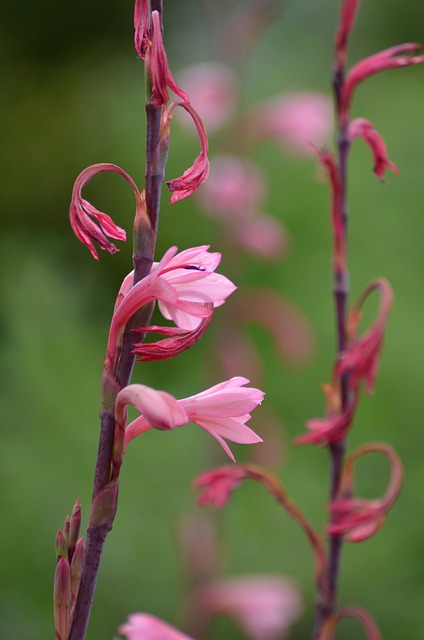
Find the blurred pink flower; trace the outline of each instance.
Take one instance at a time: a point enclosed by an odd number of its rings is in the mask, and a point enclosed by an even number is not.
[[[260,214],[247,217],[243,220],[239,220],[228,226],[230,232],[234,243],[241,249],[257,256],[264,260],[271,261],[279,259],[284,253],[288,242],[288,236],[283,226],[280,221],[270,216],[263,214]]]
[[[191,117],[196,127],[198,133],[200,144],[200,153],[196,158],[192,166],[187,169],[181,177],[170,180],[166,182],[168,188],[172,193],[171,204],[189,196],[200,187],[200,185],[206,181],[208,177],[210,168],[208,156],[208,141],[206,129],[201,118],[195,109],[191,105],[184,101],[179,100],[171,103],[166,115],[168,122],[164,125],[169,127],[169,122],[172,116],[169,114],[177,107],[182,107]]]
[[[227,64],[215,62],[208,62],[189,66],[178,74],[178,80],[186,89],[190,97],[191,104],[200,112],[207,129],[212,132],[217,130],[224,126],[235,112],[237,100],[238,86],[236,75]],[[185,125],[186,119],[181,119]]]
[[[120,174],[132,186],[138,206],[140,202],[140,194],[136,185],[132,179],[126,172],[116,165],[108,163],[100,163],[88,167],[81,172],[76,179],[73,188],[69,212],[70,222],[73,230],[78,239],[88,247],[93,257],[98,261],[98,256],[92,241],[96,241],[101,249],[105,250],[112,254],[119,250],[106,237],[126,241],[126,232],[114,223],[110,216],[98,210],[89,202],[82,197],[82,189],[96,174],[103,172],[112,172]],[[92,219],[97,220],[98,226]]]
[[[336,56],[335,61],[335,67],[336,71],[341,71],[346,63],[347,49],[347,41],[354,24],[355,19],[359,8],[359,0],[343,0],[341,12],[336,36],[335,47],[335,52]]]
[[[217,155],[211,161],[211,169],[209,179],[198,192],[198,198],[205,211],[211,215],[225,218],[229,216],[244,216],[257,210],[266,196],[267,189],[265,179],[258,166],[253,162],[228,155]]]
[[[208,246],[204,245],[177,253],[177,247],[170,248],[159,263],[155,263],[149,275],[131,287],[129,275],[124,281],[119,291],[110,328],[107,351],[107,359],[110,366],[114,360],[119,334],[125,325],[138,309],[154,300],[158,300],[160,309],[165,318],[172,320],[179,328],[190,331],[196,329],[203,318],[210,316],[211,312],[210,305],[219,307],[236,288],[225,276],[214,272],[221,259],[220,253],[208,253]]]
[[[127,640],[192,640],[187,636],[170,625],[152,615],[145,613],[135,613],[129,615],[127,622],[120,626],[118,630],[120,634],[125,636]]]
[[[331,134],[332,126],[332,105],[330,99],[326,96],[311,92],[297,92],[299,93],[283,94],[263,103],[254,109],[250,119],[252,131],[255,139],[268,138],[275,140],[284,148],[301,154],[310,153],[310,144],[318,146],[323,145]]]
[[[302,609],[298,587],[290,580],[279,576],[258,574],[234,578],[223,578],[211,580],[199,588],[196,597],[199,607],[208,617],[222,614],[231,616],[237,623],[250,640],[281,640],[286,634],[289,628],[300,616]]]
[[[237,377],[218,384],[200,393],[178,401],[168,394],[150,389],[142,385],[130,385],[118,394],[116,404],[116,420],[122,430],[126,417],[125,406],[131,403],[143,414],[128,425],[125,432],[125,446],[138,435],[152,428],[168,429],[192,422],[209,432],[219,443],[230,458],[234,461],[234,456],[223,438],[234,442],[246,444],[261,442],[263,440],[245,424],[251,418],[250,413],[263,399],[264,393],[258,389],[244,386],[249,382],[246,378]]]
[[[362,137],[369,146],[374,158],[374,174],[382,181],[387,168],[390,168],[394,173],[398,174],[398,169],[396,165],[389,160],[386,146],[383,139],[368,120],[361,118],[357,118],[349,123],[348,130],[348,136],[350,140],[352,140],[357,137]]]

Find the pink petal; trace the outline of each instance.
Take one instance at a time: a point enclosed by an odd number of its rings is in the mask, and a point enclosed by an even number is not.
[[[149,614],[143,613],[129,614],[128,621],[119,627],[118,632],[125,636],[127,640],[192,640],[191,638],[157,618]]]

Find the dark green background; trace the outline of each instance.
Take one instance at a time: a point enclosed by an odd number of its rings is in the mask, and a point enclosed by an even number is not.
[[[18,2],[2,0],[0,5],[1,259],[1,303],[0,320],[2,428],[1,432],[0,637],[15,640],[53,637],[51,606],[55,533],[79,496],[86,523],[98,434],[98,390],[109,320],[117,288],[130,268],[130,242],[116,256],[102,255],[98,265],[70,231],[67,212],[73,180],[82,168],[94,162],[116,162],[142,184],[144,134],[143,71],[132,47],[132,5],[131,1]],[[384,187],[373,178],[369,153],[360,142],[353,150],[350,169],[350,214],[351,286],[355,297],[373,277],[387,276],[395,291],[395,307],[389,324],[376,396],[362,399],[350,445],[370,440],[388,440],[398,449],[406,468],[405,487],[384,528],[370,541],[344,548],[340,602],[364,606],[375,616],[386,640],[421,638],[424,590],[423,524],[423,329],[424,68],[391,71],[367,82],[356,95],[353,115],[369,117],[386,139],[391,159],[399,165],[400,177],[389,175]],[[125,458],[118,515],[102,563],[89,638],[111,638],[130,611],[145,610],[175,622],[184,586],[176,536],[180,514],[196,508],[192,479],[208,465],[207,435],[192,426],[170,434],[153,432],[134,442]],[[264,266],[250,257],[235,272],[230,254],[223,257],[222,268],[242,288],[244,283],[267,284],[293,300],[307,316],[316,335],[317,353],[311,367],[297,371],[278,359],[269,338],[259,330],[251,334],[264,355],[266,402],[283,416],[287,443],[304,430],[305,419],[323,414],[319,382],[329,379],[334,354],[327,188],[316,180],[315,161],[284,156],[269,142],[255,152],[255,158],[268,175],[271,192],[265,208],[283,221],[293,238],[290,253],[284,263]],[[280,13],[241,67],[243,106],[287,90],[312,89],[328,93],[333,35],[339,4],[336,0],[284,2]],[[256,486],[242,487],[220,519],[220,531],[227,544],[229,574],[274,570],[295,577],[302,586],[306,614],[292,632],[293,640],[310,637],[312,609],[311,554],[300,532]],[[368,0],[363,6],[352,41],[351,56],[354,60],[398,42],[424,40],[424,5],[417,1]],[[217,32],[204,25],[206,2],[165,2],[166,42],[172,69],[216,57],[213,44]],[[328,484],[328,463],[326,451],[288,446],[281,475],[290,494],[318,526],[324,524]],[[213,328],[202,344],[173,362],[139,366],[136,378],[180,396],[193,394],[210,382],[207,362],[213,343]],[[158,254],[175,242],[181,249],[209,241],[219,251],[220,235],[213,221],[204,217],[192,200],[169,208],[167,195],[163,202]],[[130,231],[133,206],[131,191],[116,176],[102,175],[87,190],[88,197]],[[178,176],[196,153],[196,142],[175,126],[167,175]],[[378,496],[384,489],[385,467],[364,463],[358,486],[364,496]],[[225,24],[229,3],[215,2],[216,29]],[[345,622],[336,637],[352,640],[360,633],[354,623]],[[237,631],[217,627],[215,637],[238,638]],[[219,137],[210,139],[212,150],[219,145]],[[243,459],[242,447],[235,447],[237,458]],[[253,426],[260,431],[260,412]]]

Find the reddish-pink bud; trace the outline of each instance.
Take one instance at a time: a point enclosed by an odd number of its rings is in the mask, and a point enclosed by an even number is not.
[[[169,68],[167,57],[163,43],[162,36],[161,19],[158,11],[152,11],[152,43],[150,53],[150,67],[152,78],[153,91],[152,100],[157,107],[161,107],[167,104],[169,97],[167,89],[168,87],[185,102],[189,103],[190,101],[187,95],[177,84]]]
[[[144,59],[145,57],[149,41],[148,36],[149,25],[150,21],[149,2],[148,0],[136,0],[134,10],[134,27],[135,31],[134,38],[134,46],[140,58]]]
[[[386,146],[383,139],[368,120],[363,118],[357,118],[349,123],[348,130],[348,137],[350,141],[357,137],[361,137],[369,146],[374,158],[374,174],[383,182],[385,170],[389,167],[394,173],[398,174],[398,169],[396,165],[389,160]]]
[[[335,67],[336,71],[342,70],[346,62],[346,51],[348,38],[353,28],[355,19],[359,8],[360,0],[344,0],[341,11],[339,23],[336,35],[335,46]]]

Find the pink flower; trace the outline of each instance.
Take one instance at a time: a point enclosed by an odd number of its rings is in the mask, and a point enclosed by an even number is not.
[[[161,19],[158,11],[152,11],[152,41],[150,53],[150,68],[152,77],[153,91],[152,100],[157,107],[161,107],[167,104],[169,97],[167,86],[185,102],[189,104],[190,100],[186,94],[177,84],[169,68],[167,56],[164,47],[162,38]]]
[[[178,254],[176,246],[169,249],[159,263],[155,263],[149,275],[130,288],[130,275],[125,279],[118,296],[110,328],[107,352],[107,363],[112,366],[120,333],[128,321],[139,308],[157,299],[160,309],[165,318],[172,319],[180,329],[191,331],[197,328],[202,319],[210,316],[211,312],[210,305],[219,307],[236,288],[225,276],[214,272],[221,259],[220,253],[209,253],[206,245],[185,250]]]
[[[178,401],[168,394],[150,389],[146,394],[144,385],[130,385],[129,391],[122,390],[117,396],[116,413],[117,422],[122,424],[123,406],[131,402],[143,414],[126,427],[124,447],[137,436],[153,427],[166,429],[192,422],[209,432],[219,443],[233,461],[234,457],[224,439],[239,443],[248,444],[262,442],[261,438],[244,424],[250,419],[250,412],[262,401],[264,393],[258,389],[245,387],[249,381],[241,376],[218,384],[203,392]]]
[[[69,212],[70,222],[73,230],[78,239],[88,247],[93,257],[98,261],[98,256],[92,241],[96,241],[102,249],[112,254],[118,250],[106,237],[126,241],[126,232],[115,224],[109,215],[98,210],[82,197],[82,189],[94,176],[101,172],[111,171],[122,175],[132,187],[136,198],[137,206],[140,206],[140,194],[136,185],[132,179],[126,172],[116,165],[107,163],[102,163],[89,166],[79,174],[74,184]],[[93,218],[98,222],[99,226],[94,223]]]
[[[298,445],[307,444],[311,444],[323,446],[335,443],[344,439],[352,424],[358,401],[358,393],[351,399],[344,410],[341,409],[341,404],[338,387],[327,385],[323,385],[323,390],[326,396],[327,402],[327,417],[320,419],[311,419],[306,424],[309,433],[297,437],[294,442]]]
[[[335,373],[339,377],[349,373],[349,386],[353,389],[357,389],[361,381],[365,379],[365,387],[368,394],[373,393],[384,336],[384,332],[393,301],[393,294],[390,284],[384,278],[373,282],[367,287],[352,310],[348,323],[348,334],[350,338],[347,348],[340,356],[336,364]],[[361,315],[361,307],[371,292],[378,289],[381,293],[381,303],[378,318],[366,334],[357,339],[357,329]]]
[[[403,478],[403,470],[401,462],[394,450],[388,445],[384,443],[372,443],[363,446],[348,456],[344,469],[339,496],[329,504],[328,508],[331,514],[331,521],[327,528],[328,532],[333,535],[343,535],[345,540],[351,542],[357,542],[365,540],[375,534],[385,521],[388,511],[394,503],[401,489]],[[388,488],[383,498],[371,500],[366,500],[353,497],[354,477],[353,479],[354,464],[357,459],[370,452],[382,453],[389,461],[391,469],[391,475]]]
[[[191,103],[202,116],[204,123],[209,131],[215,131],[221,128],[231,117],[235,112],[238,88],[236,74],[227,64],[215,62],[208,62],[190,66],[183,70],[178,77],[182,85],[187,88]]]
[[[211,172],[208,180],[198,192],[198,197],[203,208],[211,215],[225,219],[229,216],[238,217],[238,223],[243,223],[239,219],[252,212],[256,212],[266,197],[266,184],[264,176],[257,165],[252,162],[229,155],[214,156],[211,165]]]
[[[237,465],[233,467],[225,466],[213,469],[202,474],[195,480],[194,487],[201,490],[202,492],[197,501],[199,505],[210,504],[214,509],[219,509],[225,506],[229,500],[232,494],[241,484],[246,479],[250,477],[248,469],[242,465]]]
[[[190,331],[181,329],[178,327],[163,327],[152,325],[148,327],[144,327],[134,330],[134,333],[141,333],[143,334],[156,332],[170,337],[155,342],[147,343],[135,343],[132,353],[138,356],[138,361],[150,362],[167,359],[178,355],[198,342],[205,332],[209,325],[212,319],[212,315],[201,319],[197,327]]]
[[[118,632],[123,635],[129,640],[192,640],[189,637],[156,617],[146,613],[137,613],[129,615],[127,622],[119,627]]]
[[[172,193],[171,200],[171,204],[189,196],[198,189],[201,184],[206,181],[209,174],[208,145],[208,140],[206,130],[201,118],[195,109],[185,101],[180,101],[172,102],[167,112],[167,117],[169,122],[171,112],[177,107],[181,107],[190,114],[198,132],[200,144],[200,153],[196,158],[192,166],[185,171],[182,176],[166,182],[168,188]]]
[[[134,46],[139,56],[144,60],[149,43],[148,32],[150,24],[150,19],[149,4],[148,0],[135,0],[134,15],[134,27],[135,31],[134,38]]]
[[[348,38],[353,28],[355,19],[359,8],[359,0],[344,0],[342,6],[338,28],[337,30],[335,46],[336,52],[335,67],[336,71],[340,71],[345,66],[347,53],[346,51]]]
[[[201,586],[196,594],[196,601],[202,612],[209,616],[220,614],[232,616],[249,639],[253,640],[279,640],[284,637],[292,623],[299,618],[302,609],[298,589],[291,580],[273,575],[259,574],[244,577],[214,579]]]
[[[347,76],[342,90],[340,108],[341,112],[345,114],[348,112],[354,92],[359,84],[369,77],[379,72],[394,68],[412,65],[419,64],[424,62],[424,55],[419,56],[398,54],[415,54],[422,46],[417,43],[404,43],[384,50],[370,56],[362,60],[351,68]]]
[[[259,257],[260,258],[267,261],[274,261],[279,259],[284,253],[288,243],[288,236],[283,226],[280,221],[270,216],[263,214],[247,217],[244,221],[239,220],[228,226],[234,242],[241,249]]]
[[[283,148],[302,154],[309,153],[311,144],[319,146],[325,143],[331,133],[332,123],[332,106],[330,101],[326,96],[310,92],[300,92],[278,96],[256,108],[253,113],[251,120],[255,138],[269,138],[280,143]]]
[[[356,137],[362,137],[369,146],[374,158],[374,173],[381,181],[388,166],[394,173],[398,174],[398,169],[395,164],[389,160],[386,146],[382,138],[369,121],[363,118],[357,118],[349,123],[348,130],[348,136],[351,141]]]

